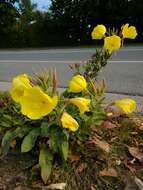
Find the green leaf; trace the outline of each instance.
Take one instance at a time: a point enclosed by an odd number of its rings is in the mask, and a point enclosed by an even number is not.
[[[11,141],[16,138],[17,134],[16,134],[15,130],[12,129],[12,130],[7,131],[4,136],[2,140],[2,142],[1,147],[2,147],[1,151],[3,155],[6,155],[9,149]]]
[[[49,127],[49,133],[48,131],[49,135],[47,136],[49,136],[53,152],[56,153],[60,154],[61,156],[64,160],[67,160],[68,155],[69,143],[68,145],[69,133],[65,130],[64,130],[60,127],[57,125],[53,125]]]
[[[24,126],[22,127],[18,127],[15,129],[8,130],[5,134],[2,140],[2,145],[1,143],[2,149],[2,154],[6,155],[9,149],[11,141],[17,137],[21,138],[27,134],[31,128],[28,126]]]
[[[69,137],[69,133],[65,130],[63,130],[63,133],[61,141],[61,147],[62,153],[64,160],[67,160],[68,156],[69,148],[69,141],[68,143]]]
[[[63,132],[65,136],[66,140],[70,139],[69,138],[69,132],[67,130],[63,130]]]
[[[51,127],[50,125],[50,137],[52,148],[55,153],[59,153],[59,146],[61,146],[61,139],[62,131],[60,127],[56,125],[52,125]]]
[[[63,141],[61,145],[62,151],[63,156],[64,160],[67,160],[68,157],[69,145],[68,141]]]
[[[100,106],[96,106],[98,107],[94,110],[92,118],[92,123],[96,124],[97,125],[101,125],[102,123],[107,117],[105,113]]]
[[[41,136],[44,137],[48,137],[49,135],[49,126],[48,122],[42,122],[41,127]]]
[[[41,170],[41,176],[44,183],[46,184],[49,177],[51,173],[53,159],[53,155],[50,151],[45,145],[42,149],[41,147],[39,158],[39,163]]]
[[[29,134],[27,133],[33,129],[33,128],[29,126],[24,126],[22,127],[17,127],[16,129],[17,137],[22,138],[26,135]]]
[[[4,121],[1,121],[0,126],[3,128],[9,128],[13,126],[11,124]]]
[[[24,139],[21,146],[21,152],[27,152],[31,150],[34,146],[38,136],[40,135],[40,130],[41,129],[38,128],[34,129],[31,131],[29,133]]]
[[[6,119],[8,121],[13,121],[13,120],[12,116],[5,114],[4,113],[3,118]]]

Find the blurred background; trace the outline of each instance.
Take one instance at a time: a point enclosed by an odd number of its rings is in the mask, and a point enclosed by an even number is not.
[[[143,0],[0,0],[0,48],[10,48],[39,47],[62,46],[72,46],[91,45],[96,43],[91,40],[91,36],[90,34],[94,26],[98,24],[103,24],[107,27],[113,27],[119,28],[125,23],[129,23],[136,26],[139,34],[136,40],[131,40],[131,43],[142,43],[143,35]]]

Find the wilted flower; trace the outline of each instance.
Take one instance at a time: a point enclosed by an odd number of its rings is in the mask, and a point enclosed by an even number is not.
[[[33,120],[43,118],[41,117],[45,116],[51,112],[56,106],[58,102],[58,96],[51,97],[49,96],[40,89],[40,87],[33,87],[31,88],[26,90],[24,96],[22,97],[20,102],[21,106],[21,110],[22,114],[27,116],[28,117]]]
[[[13,79],[12,84],[12,88],[10,92],[10,93],[12,97],[15,102],[20,102],[21,97],[25,94],[24,93],[25,89],[28,89],[32,87],[30,83],[29,77],[25,74],[20,74],[22,75],[19,75]]]
[[[121,99],[114,102],[115,106],[116,106],[121,109],[124,113],[128,114],[133,112],[136,108],[136,103],[133,99],[127,98],[123,99]]]
[[[63,128],[66,128],[74,132],[77,130],[78,130],[79,126],[76,120],[70,115],[66,112],[64,112],[61,118],[61,120]]]
[[[94,39],[102,39],[104,36],[106,32],[106,27],[103,25],[98,25],[95,27],[94,28],[91,34],[93,40]]]
[[[124,25],[123,25],[121,29],[122,29],[122,32],[123,38],[135,39],[137,35],[137,32],[135,27],[134,26],[130,26],[130,28],[128,23]]]
[[[120,48],[121,46],[121,38],[120,37],[116,35],[111,35],[113,36],[106,37],[104,40],[104,48],[108,50],[110,52],[111,52]]]
[[[78,93],[84,90],[86,90],[87,84],[87,83],[84,77],[80,75],[75,75],[77,76],[72,77],[71,81],[69,83],[69,92]]]
[[[82,114],[87,111],[89,111],[90,101],[90,99],[83,98],[81,97],[76,97],[78,98],[73,98],[69,99],[69,103],[71,103],[75,105],[79,108],[81,114]]]

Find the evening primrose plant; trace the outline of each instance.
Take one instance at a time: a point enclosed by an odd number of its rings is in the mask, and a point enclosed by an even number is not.
[[[100,127],[103,122],[107,119],[109,114],[104,104],[106,89],[106,84],[104,79],[99,86],[96,80],[96,77],[100,69],[107,64],[107,61],[111,56],[114,51],[120,48],[122,43],[125,38],[135,38],[137,34],[135,28],[126,24],[121,29],[122,34],[119,36],[113,31],[109,33],[104,25],[99,25],[94,28],[92,34],[92,39],[104,39],[104,48],[96,51],[91,60],[88,60],[81,70],[78,64],[75,65],[76,71],[67,86],[63,93],[60,93],[58,89],[58,82],[55,69],[54,71],[45,71],[32,77],[26,74],[20,74],[13,79],[10,94],[13,101],[12,107],[13,111],[13,118],[17,120],[10,125],[1,126],[1,132],[3,129],[4,133],[1,145],[1,151],[3,155],[6,155],[11,147],[12,143],[14,142],[15,146],[20,144],[20,148],[22,153],[32,152],[38,156],[37,162],[41,172],[41,176],[44,183],[48,183],[53,165],[56,163],[64,165],[69,158],[74,148],[82,147],[84,143],[88,141],[90,136],[91,126]],[[132,113],[136,107],[136,102],[129,98],[127,99],[123,99],[112,102],[111,105],[119,109],[119,111],[125,114]],[[14,114],[15,112],[16,118],[15,118]]]
[[[102,103],[103,103],[106,87],[104,80],[100,86],[93,81],[87,82],[83,75],[74,75],[69,82],[68,88],[61,94],[59,94],[57,87],[57,81],[54,74],[49,76],[47,84],[44,81],[44,89],[43,87],[41,75],[40,78],[40,83],[26,74],[22,74],[17,76],[13,79],[12,86],[10,93],[12,98],[15,102],[15,112],[20,116],[23,121],[23,125],[12,125],[5,128],[5,134],[2,139],[1,150],[4,155],[6,154],[11,146],[11,143],[19,141],[21,138],[21,153],[31,152],[37,152],[39,156],[38,163],[41,170],[41,177],[46,185],[52,169],[52,166],[57,160],[63,163],[67,160],[72,149],[72,144],[78,144],[78,146],[89,139],[90,126],[93,124],[99,126],[106,120],[107,114],[104,110]],[[113,104],[125,113],[130,113],[135,110],[136,105],[135,101],[130,99],[124,99],[113,102]],[[48,85],[53,83],[53,87]]]
[[[37,76],[33,78],[26,74],[22,74],[17,76],[13,79],[12,86],[10,93],[12,98],[15,103],[15,111],[24,122],[23,126],[10,126],[6,129],[5,134],[2,140],[1,150],[4,155],[8,152],[12,142],[22,139],[21,144],[21,152],[25,153],[30,151],[39,152],[39,159],[38,163],[41,170],[41,176],[44,182],[47,183],[56,155],[58,155],[60,162],[65,162],[68,158],[72,143],[78,141],[82,142],[88,139],[88,127],[93,123],[100,124],[106,119],[106,114],[102,108],[101,103],[100,96],[96,96],[96,92],[95,85],[87,83],[86,79],[81,75],[74,75],[69,82],[68,88],[61,95],[58,91],[57,86],[57,81],[55,73],[51,74],[47,73],[50,77],[46,77],[48,83],[45,83],[44,75],[40,75],[38,80]]]

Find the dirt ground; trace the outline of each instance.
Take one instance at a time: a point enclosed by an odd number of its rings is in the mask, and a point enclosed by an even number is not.
[[[23,155],[13,151],[11,151],[8,155],[0,159],[0,190],[28,190],[33,189],[31,186],[31,173],[27,170],[29,169],[35,164],[35,160],[33,159],[31,155],[27,154]],[[35,187],[34,189],[36,189]]]

